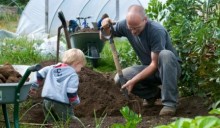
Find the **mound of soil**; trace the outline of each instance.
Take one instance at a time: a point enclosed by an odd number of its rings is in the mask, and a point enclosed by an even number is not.
[[[22,77],[20,73],[14,69],[12,65],[8,63],[5,64],[1,66],[0,67],[0,83],[15,83],[19,82],[19,81],[21,78]]]
[[[74,113],[80,117],[86,117],[90,116],[90,117],[94,116],[94,109],[96,112],[96,116],[100,116],[104,113],[108,113],[108,115],[118,115],[120,114],[118,110],[124,105],[128,104],[127,103],[125,98],[120,91],[118,87],[114,84],[112,79],[110,78],[112,77],[107,78],[105,77],[100,73],[95,72],[89,68],[83,68],[83,70],[79,73],[80,79],[79,92],[78,92],[81,99],[81,104],[77,106]]]
[[[120,87],[114,84],[113,78],[111,74],[102,74],[94,71],[90,68],[86,67],[81,69],[83,70],[79,73],[79,79],[80,79],[79,83],[79,87],[78,94],[81,100],[81,103],[77,106],[75,108],[74,112],[77,117],[93,117],[94,115],[94,109],[96,113],[96,117],[104,116],[102,115],[106,113],[110,116],[117,116],[121,115],[119,111],[122,107],[131,104],[132,102],[127,100],[120,90]],[[42,67],[44,67],[48,65],[55,64],[55,61],[46,61],[41,63]],[[41,96],[40,98],[41,91],[38,91],[38,95],[36,97],[32,97],[32,99],[36,100],[38,102],[42,100]],[[135,102],[139,104],[139,100],[141,99],[136,99]],[[131,99],[135,99],[135,96],[131,96]]]
[[[86,67],[85,66],[79,74],[80,79],[79,92],[78,92],[81,102],[74,110],[75,115],[80,118],[80,119],[86,126],[91,127],[95,127],[94,111],[97,118],[102,117],[106,114],[108,115],[103,123],[103,127],[107,127],[114,123],[119,123],[125,121],[121,114],[119,110],[123,107],[127,106],[137,113],[141,114],[143,118],[142,123],[138,126],[141,128],[152,127],[158,124],[165,124],[177,118],[169,117],[158,117],[159,112],[162,107],[159,99],[156,106],[149,108],[142,106],[142,100],[134,95],[131,95],[131,100],[128,101],[122,93],[117,85],[114,84],[113,79],[114,74],[105,74],[96,72],[90,68]],[[205,99],[198,97],[184,97],[180,99],[176,117],[194,117],[200,115],[207,115],[208,111],[207,106],[204,105]],[[33,106],[26,114],[22,119],[22,122],[39,123],[43,123],[44,119],[43,116],[43,112],[40,103],[42,102],[42,98],[40,96],[40,90],[38,95],[34,97],[30,97],[28,100],[33,100]],[[46,61],[41,63],[42,66],[50,65],[55,63],[55,61]],[[77,128],[81,126],[79,123],[76,122],[72,125]],[[21,108],[22,113],[26,111]]]

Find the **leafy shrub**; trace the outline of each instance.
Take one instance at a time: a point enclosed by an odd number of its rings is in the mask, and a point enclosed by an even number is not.
[[[118,52],[120,59],[121,66],[124,68],[132,65],[140,64],[140,61],[133,49],[129,43],[128,40],[122,40],[118,42],[117,45]]]
[[[157,0],[151,0],[147,13],[149,12],[149,17],[162,21],[164,25],[168,30],[171,36],[173,43],[178,50],[179,54],[183,61],[182,68],[182,76],[181,80],[179,84],[182,95],[189,95],[202,94],[208,93],[212,95],[215,100],[219,99],[220,95],[218,91],[220,82],[220,66],[219,68],[220,60],[220,15],[219,0],[211,0],[213,1],[205,0],[204,1],[198,0],[169,0],[164,4],[163,4]],[[162,13],[166,11],[168,13]],[[161,16],[163,18],[157,18]]]

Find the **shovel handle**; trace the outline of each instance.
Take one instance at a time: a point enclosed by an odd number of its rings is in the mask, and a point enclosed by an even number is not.
[[[110,43],[112,54],[113,54],[113,58],[116,68],[119,78],[119,80],[122,87],[126,82],[125,78],[123,76],[122,70],[121,66],[119,62],[119,57],[114,43],[113,36],[114,33],[112,32],[114,32],[113,25],[110,21],[109,24],[109,26],[111,31],[111,35],[109,41],[110,39]],[[125,96],[128,101],[129,99],[128,93],[127,89],[121,89],[122,92]]]
[[[113,58],[116,68],[118,75],[123,77],[122,69],[120,63],[119,62],[119,58],[118,54],[116,50],[116,48],[114,44],[113,39],[109,39],[113,41],[110,41],[110,45],[113,57]]]
[[[67,26],[66,21],[64,15],[62,11],[59,11],[58,14],[58,16],[61,21],[64,28],[68,27]]]
[[[124,79],[120,63],[119,62],[119,57],[115,47],[114,42],[109,41],[112,43],[110,43],[112,54],[113,54],[113,58],[116,68],[119,78],[119,79],[121,86],[125,84],[126,82],[126,80]],[[121,89],[121,90],[127,99],[129,99],[128,94],[128,93],[127,89],[123,88],[125,89]],[[114,41],[113,40],[113,39],[110,38],[110,40]]]
[[[58,14],[58,16],[61,22],[64,29],[65,36],[67,43],[67,48],[70,49],[71,47],[70,39],[69,34],[67,30],[67,25],[65,17],[62,11],[59,11]]]
[[[123,78],[123,75],[121,66],[119,62],[119,58],[118,53],[115,46],[113,38],[114,32],[113,24],[109,21],[110,33],[111,31],[110,42],[111,50],[113,55],[113,59],[115,64],[118,75],[122,77],[120,78]],[[124,82],[123,84],[125,84]]]

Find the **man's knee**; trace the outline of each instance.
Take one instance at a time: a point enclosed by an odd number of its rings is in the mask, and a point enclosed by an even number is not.
[[[128,67],[122,70],[123,78],[126,80],[130,80],[131,79],[145,68],[147,66],[141,65],[137,65],[129,67]],[[115,84],[120,85],[120,79],[118,74],[116,74],[114,78],[114,80]]]
[[[165,62],[169,62],[174,59],[175,59],[175,57],[174,53],[169,50],[162,50],[159,54],[159,59],[160,63],[161,61]]]

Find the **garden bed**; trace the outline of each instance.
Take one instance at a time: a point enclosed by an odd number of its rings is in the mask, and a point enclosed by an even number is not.
[[[96,118],[100,118],[107,114],[107,115],[103,122],[102,127],[107,127],[114,123],[121,123],[125,122],[125,120],[119,111],[122,107],[127,106],[136,112],[141,114],[143,119],[139,126],[141,128],[147,128],[156,126],[159,124],[166,124],[180,117],[188,117],[192,118],[196,116],[203,115],[208,115],[208,110],[204,103],[205,103],[205,98],[198,97],[194,96],[190,97],[182,97],[180,98],[176,117],[165,116],[163,117],[159,117],[158,114],[162,106],[159,99],[156,106],[149,108],[141,106],[142,100],[135,96],[131,96],[133,101],[127,101],[126,99],[119,90],[119,87],[114,84],[113,79],[114,74],[102,74],[94,71],[90,68],[86,67],[79,73],[80,80],[79,91],[79,96],[81,99],[81,103],[76,107],[74,111],[76,116],[81,120],[86,127],[94,128],[96,125],[95,121],[94,112],[95,110]],[[21,122],[33,123],[42,124],[44,120],[43,112],[40,103],[42,102],[42,98],[40,96],[40,90],[37,96],[29,98],[29,100],[33,100],[33,105],[37,104],[26,113]],[[74,122],[70,125],[75,128],[80,128],[81,124],[77,122]],[[44,66],[49,65],[56,62],[52,61],[47,61],[47,62],[40,63]],[[25,109],[20,111],[26,111]]]

